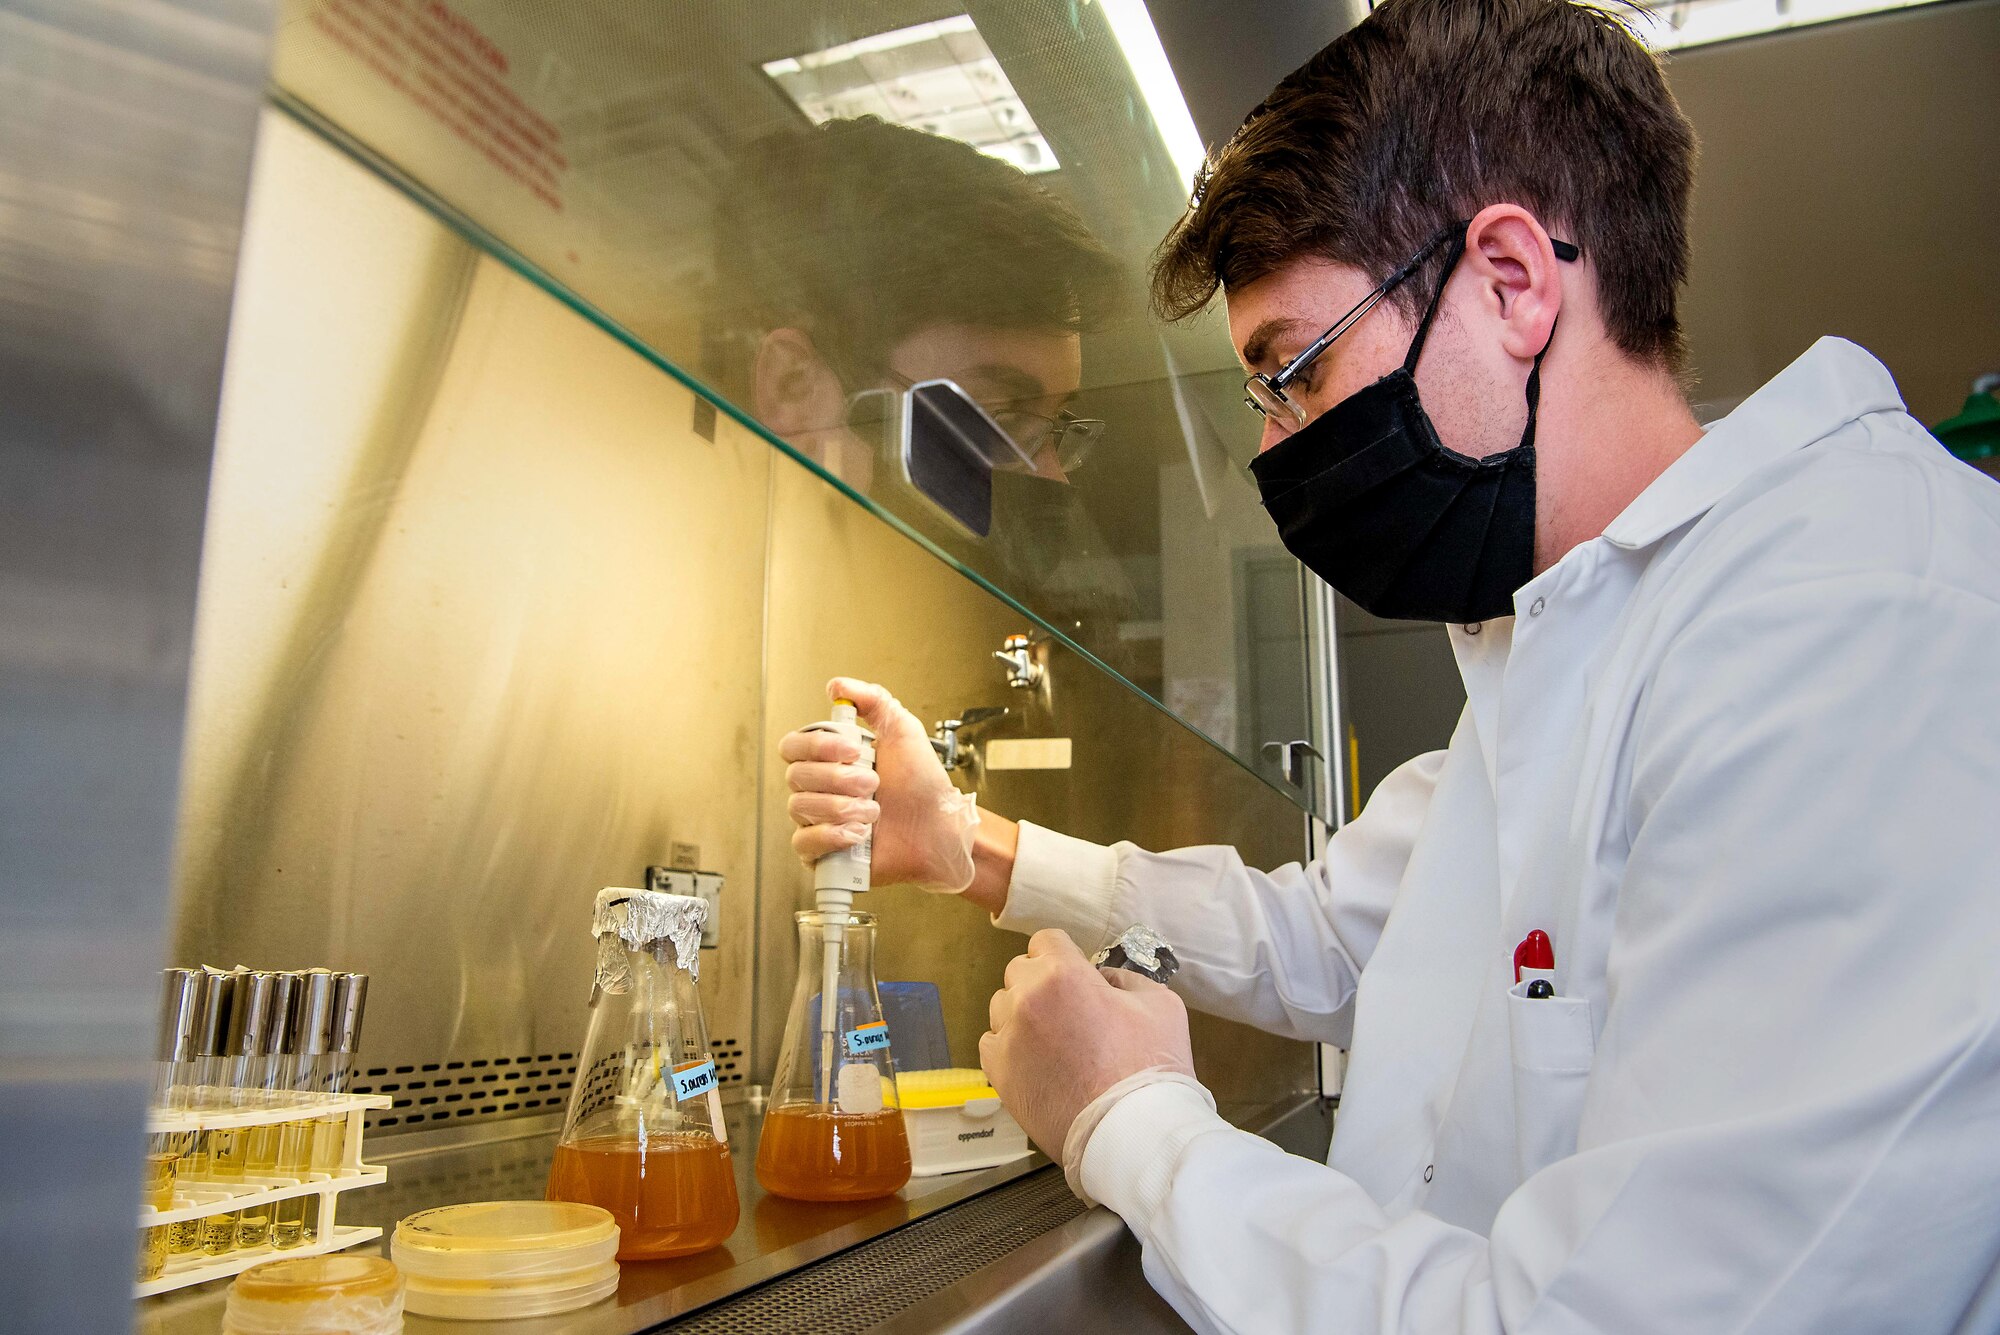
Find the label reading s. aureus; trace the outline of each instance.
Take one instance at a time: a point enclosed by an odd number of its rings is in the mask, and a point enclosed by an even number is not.
[[[686,1100],[715,1088],[715,1066],[712,1058],[704,1058],[674,1066],[672,1073],[676,1096],[680,1100]]]
[[[845,1034],[847,1052],[851,1055],[860,1055],[874,1051],[887,1049],[890,1045],[889,1035],[885,1021],[876,1021],[863,1024]]]

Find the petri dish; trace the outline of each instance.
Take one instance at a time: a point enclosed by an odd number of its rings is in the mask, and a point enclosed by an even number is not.
[[[596,1206],[555,1201],[501,1201],[448,1206],[413,1214],[398,1225],[391,1242],[392,1257],[405,1276],[407,1310],[416,1314],[456,1319],[496,1319],[548,1315],[573,1310],[601,1300],[617,1290],[619,1229],[611,1213]]]
[[[404,1284],[395,1265],[381,1257],[334,1254],[269,1262],[244,1271],[233,1283],[226,1299],[223,1335],[395,1335],[403,1330]]]

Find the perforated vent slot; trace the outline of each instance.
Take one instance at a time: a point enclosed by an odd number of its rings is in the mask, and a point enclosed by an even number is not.
[[[741,1296],[724,1301],[658,1329],[676,1335],[859,1335],[1082,1213],[1085,1207],[1069,1190],[1060,1171],[1051,1166],[887,1235],[800,1269]]]
[[[468,1058],[367,1068],[356,1073],[353,1092],[390,1095],[392,1107],[367,1114],[369,1132],[419,1129],[477,1119],[555,1113],[564,1109],[577,1072],[577,1052],[551,1053]],[[748,1079],[741,1042],[725,1037],[711,1042],[720,1084],[741,1084]]]

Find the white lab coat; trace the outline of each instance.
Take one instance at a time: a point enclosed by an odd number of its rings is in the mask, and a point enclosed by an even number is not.
[[[2000,1330],[2000,486],[1952,460],[1904,411],[1889,374],[1859,347],[1828,338],[1714,427],[1607,528],[1518,591],[1514,619],[1451,629],[1469,703],[1448,748],[1397,769],[1319,863],[1262,874],[1222,847],[1163,853],[1095,846],[1027,826],[1002,927],[1064,926],[1090,949],[1135,920],[1162,930],[1184,961],[1176,986],[1194,1007],[1302,1039],[1352,1044],[1345,1096],[1325,1167],[1230,1128],[1185,1087],[1147,1087],[1115,1105],[1088,1144],[1082,1181],[1139,1236],[1149,1279],[1198,1330],[1239,1332],[1890,1332]],[[1555,943],[1557,999],[1528,1000],[1511,987],[1513,946],[1536,927]]]

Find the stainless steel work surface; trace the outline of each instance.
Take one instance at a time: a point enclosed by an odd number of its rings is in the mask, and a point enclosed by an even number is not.
[[[727,1118],[742,1210],[737,1230],[723,1247],[679,1260],[625,1264],[617,1297],[566,1315],[479,1325],[513,1335],[635,1335],[707,1308],[696,1328],[792,1277],[831,1288],[851,1259],[867,1255],[867,1245],[918,1221],[945,1222],[941,1212],[1054,1167],[1039,1153],[1003,1167],[915,1180],[895,1196],[880,1201],[819,1205],[784,1200],[764,1193],[753,1172],[762,1101],[745,1097],[728,1105]],[[1108,1210],[1054,1209],[1063,1193],[1053,1178],[1022,1217],[1041,1226],[1017,1230],[1018,1244],[975,1269],[940,1273],[927,1291],[881,1310],[884,1331],[1004,1329],[1033,1312],[1078,1311],[1079,1304],[1106,1303],[1151,1316],[1137,1330],[1178,1329],[1177,1320],[1145,1287],[1128,1233]],[[390,1182],[343,1198],[342,1221],[393,1228],[397,1219],[417,1209],[463,1201],[539,1197],[554,1147],[555,1128],[544,1119],[518,1119],[510,1128],[539,1127],[531,1134],[401,1153],[386,1159]],[[209,1335],[219,1329],[228,1284],[219,1281],[140,1303],[134,1329],[147,1335]],[[1223,1114],[1299,1153],[1323,1157],[1329,1123],[1316,1098],[1263,1107],[1223,1105]],[[412,1316],[407,1319],[408,1335],[466,1335],[466,1324]],[[964,1225],[977,1237],[991,1238],[994,1224],[967,1218]],[[767,1322],[761,1328],[780,1332],[789,1326]]]

